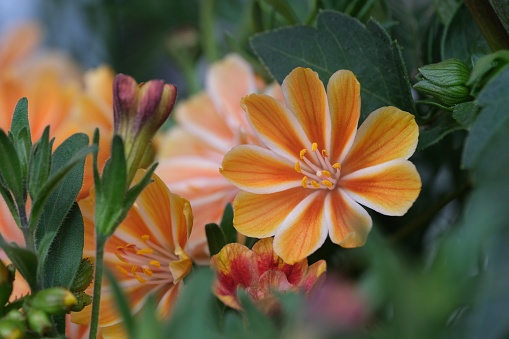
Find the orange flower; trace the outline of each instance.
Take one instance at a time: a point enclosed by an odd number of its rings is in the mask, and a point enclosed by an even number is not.
[[[237,195],[234,202],[235,213],[234,222],[237,231],[251,237],[263,238],[275,235],[274,251],[290,265],[306,257],[322,245],[328,234],[333,242],[344,247],[355,247],[364,245],[373,221],[359,203],[386,215],[403,215],[410,208],[420,192],[421,180],[416,168],[408,159],[415,152],[418,136],[418,128],[413,115],[393,107],[383,107],[372,113],[357,130],[360,108],[360,85],[351,71],[339,70],[330,78],[326,92],[317,74],[310,69],[296,68],[285,79],[282,86],[286,107],[270,96],[253,94],[243,98],[241,103],[252,126],[269,149],[253,145],[243,145],[233,148],[224,158],[220,172],[232,183],[244,191]]]
[[[209,257],[205,233],[205,224],[213,222],[219,222],[226,204],[232,201],[239,190],[222,177],[218,170],[225,154],[233,147],[240,144],[262,144],[249,124],[239,104],[242,97],[264,87],[257,79],[249,65],[239,55],[229,55],[224,60],[213,65],[208,71],[206,84],[207,90],[178,105],[173,115],[178,124],[176,128],[171,129],[161,141],[158,156],[160,163],[156,172],[172,191],[190,200],[195,216],[194,229],[190,239],[190,255],[198,262],[204,264],[208,263]],[[265,92],[282,99],[281,89],[278,85],[265,88]]]
[[[275,293],[280,293],[288,291],[301,291],[308,292],[322,275],[326,269],[326,262],[321,260],[308,267],[308,263],[306,258],[292,265],[285,263],[273,250],[273,238],[266,238],[257,242],[251,250],[245,246],[237,243],[231,243],[225,246],[218,254],[213,256],[211,260],[211,267],[218,272],[213,289],[215,295],[228,306],[239,310],[243,309],[237,298],[237,289],[244,289],[251,299],[266,313],[271,313],[278,310],[278,305]]]
[[[125,219],[116,230],[106,244],[104,260],[105,265],[116,272],[116,277],[127,296],[134,314],[141,310],[149,293],[155,293],[159,301],[158,310],[159,316],[164,318],[169,316],[183,278],[189,273],[192,263],[186,252],[187,244],[193,221],[191,209],[188,200],[170,192],[164,183],[154,174],[153,181],[139,196]],[[116,301],[105,281],[102,292],[99,323],[103,337],[107,338],[119,336],[123,331],[120,314],[116,310]],[[95,257],[94,215],[95,196],[92,192],[89,197],[79,202],[85,224],[85,240],[84,257]],[[80,324],[89,324],[91,314],[91,306],[87,306],[82,312],[72,314],[71,321]],[[133,184],[137,183],[145,174],[145,170],[139,170],[134,179]],[[91,295],[92,287],[88,287]]]

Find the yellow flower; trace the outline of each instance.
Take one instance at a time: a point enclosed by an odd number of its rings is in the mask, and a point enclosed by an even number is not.
[[[195,215],[194,228],[190,240],[190,255],[199,263],[208,264],[209,256],[205,233],[205,224],[213,222],[219,222],[226,204],[232,202],[239,189],[223,178],[218,170],[225,154],[233,147],[240,144],[262,144],[248,122],[239,104],[241,97],[260,90],[282,100],[281,90],[279,85],[266,87],[256,77],[249,64],[239,56],[233,54],[227,56],[224,60],[212,65],[207,74],[206,81],[206,91],[192,97],[188,100],[177,105],[173,114],[178,126],[172,129],[159,141],[160,145],[158,156],[160,163],[156,172],[172,191],[190,200]]]
[[[148,293],[155,293],[158,301],[158,315],[163,318],[167,318],[171,312],[183,279],[190,271],[192,263],[186,252],[188,239],[192,226],[192,213],[188,200],[170,192],[164,183],[154,174],[153,181],[140,195],[126,217],[106,244],[104,262],[109,269],[116,272],[116,278],[126,294],[130,303],[133,315],[143,308]],[[116,301],[107,285],[103,285],[101,300],[99,324],[103,338],[116,337],[123,333],[120,314],[116,310]],[[95,257],[94,215],[95,197],[92,191],[91,196],[79,202],[85,224],[85,240],[84,257]],[[72,321],[79,324],[88,324],[90,320],[91,306],[87,306],[82,312],[72,314]],[[133,184],[140,181],[146,170],[139,170],[135,176]],[[91,294],[92,286],[88,292]]]
[[[337,71],[330,79],[326,91],[317,74],[310,69],[296,68],[288,75],[282,85],[286,106],[266,95],[253,94],[243,98],[241,103],[252,126],[268,149],[253,145],[241,145],[232,149],[223,159],[221,172],[229,181],[244,191],[237,195],[234,202],[235,215],[233,224],[239,232],[251,237],[263,238],[275,235],[274,251],[287,262],[292,264],[306,257],[322,245],[328,234],[333,242],[344,247],[356,247],[364,244],[372,225],[372,220],[361,204],[386,215],[403,215],[410,208],[420,192],[421,180],[416,168],[408,159],[415,152],[418,136],[418,128],[413,115],[393,107],[383,107],[372,113],[357,130],[360,111],[360,85],[351,71],[343,70]]]

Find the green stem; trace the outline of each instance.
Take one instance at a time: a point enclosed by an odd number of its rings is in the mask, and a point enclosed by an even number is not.
[[[509,36],[499,18],[488,0],[463,0],[485,38],[493,52],[504,49],[509,49]]]
[[[89,339],[95,339],[97,336],[99,318],[100,304],[102,282],[103,272],[103,266],[104,248],[108,237],[96,233],[96,262],[94,282],[93,300],[92,309],[90,329]]]
[[[202,0],[200,4],[200,29],[202,41],[202,47],[205,55],[210,63],[215,62],[218,58],[218,53],[214,33],[215,35],[214,22],[214,0]]]
[[[29,223],[26,212],[26,207],[24,203],[19,203],[18,206],[18,211],[20,226],[24,237],[26,250],[27,249],[35,253],[35,248],[34,235],[32,231],[30,230]]]

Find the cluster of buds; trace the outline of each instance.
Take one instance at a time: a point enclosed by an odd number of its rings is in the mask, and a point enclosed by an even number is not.
[[[417,90],[433,97],[449,107],[469,100],[469,89],[466,85],[469,79],[470,72],[466,64],[457,58],[453,58],[438,63],[426,65],[418,69],[421,73],[417,75],[418,82],[413,87]]]
[[[175,102],[177,93],[177,89],[174,85],[165,83],[161,80],[153,80],[139,84],[131,77],[123,74],[119,74],[115,77],[113,85],[114,133],[120,136],[124,142],[128,173],[128,182],[131,182],[141,162],[152,139],[157,131],[168,118]]]

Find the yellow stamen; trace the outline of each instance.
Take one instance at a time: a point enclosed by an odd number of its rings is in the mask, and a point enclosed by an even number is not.
[[[301,182],[303,187],[306,188],[307,188],[307,179],[309,179],[305,176],[304,176]]]
[[[117,246],[117,250],[123,250],[126,249],[122,246]]]
[[[131,269],[131,273],[134,275],[136,275],[136,272],[137,266],[132,266]]]
[[[299,173],[301,173],[301,169],[300,164],[299,162],[296,162],[295,166],[295,170]]]
[[[306,149],[302,149],[300,152],[300,159],[304,159],[303,158],[307,150]]]
[[[312,152],[315,152],[316,151],[318,146],[317,143],[313,143],[312,146]]]
[[[332,183],[330,181],[326,180],[322,181],[321,183],[325,185],[330,189],[332,188]]]
[[[149,264],[157,267],[160,268],[160,266],[161,266],[159,261],[155,260],[151,261],[150,260]]]
[[[146,280],[142,278],[137,274],[133,275],[135,276],[137,280],[141,283],[146,283]]]
[[[120,254],[116,252],[115,254],[119,260],[125,263],[128,263],[128,260],[127,260],[120,255]]]
[[[322,156],[324,157],[328,157],[329,156],[328,152],[324,149],[322,151]]]
[[[132,248],[136,247],[136,245],[131,243],[129,243],[125,245],[125,248]]]
[[[320,188],[320,185],[314,180],[311,181],[312,186],[316,188]]]
[[[144,235],[141,237],[143,241],[145,241],[149,240],[150,236],[149,238],[149,235]]]
[[[126,275],[130,274],[122,267],[118,265],[116,265],[116,269],[120,272]]]
[[[142,249],[136,252],[136,254],[140,255],[147,254],[152,254],[153,252],[153,250],[148,248],[144,249]]]
[[[331,175],[331,173],[329,171],[323,170],[320,172],[327,177],[329,178]]]
[[[143,272],[149,277],[151,277],[153,273],[154,272],[146,268],[143,268]]]
[[[336,163],[331,166],[336,169],[341,170],[341,165],[338,163]]]

